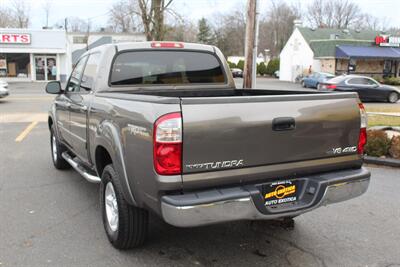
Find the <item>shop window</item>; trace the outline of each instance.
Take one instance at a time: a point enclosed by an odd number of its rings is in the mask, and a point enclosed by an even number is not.
[[[29,54],[17,53],[2,53],[4,54],[0,54],[0,77],[9,77],[28,78],[30,73],[30,56]]]

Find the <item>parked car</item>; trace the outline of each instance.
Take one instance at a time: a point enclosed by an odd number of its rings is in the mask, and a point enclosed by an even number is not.
[[[243,71],[241,69],[237,68],[232,68],[231,71],[232,75],[234,78],[239,77],[243,77]]]
[[[8,88],[8,83],[5,81],[0,79],[0,87]]]
[[[0,98],[3,98],[9,95],[9,91],[6,87],[0,86]]]
[[[395,87],[381,84],[375,80],[369,77],[364,76],[350,75],[342,75],[329,80],[320,85],[320,90],[328,90],[340,92],[357,92],[361,100],[366,102],[371,101],[383,101],[392,103],[396,103],[400,97],[400,90]]]
[[[347,200],[363,194],[369,186],[370,172],[362,166],[363,148],[366,142],[366,113],[356,93],[337,93],[237,89],[224,56],[218,48],[208,45],[162,42],[108,44],[89,50],[80,57],[64,90],[58,81],[47,83],[46,92],[57,95],[51,107],[48,120],[52,161],[57,170],[72,167],[90,182],[100,183],[100,204],[105,232],[112,245],[121,250],[141,245],[146,240],[150,212],[159,216],[169,224],[180,227],[189,227],[241,220],[261,220],[291,218],[325,205]]]
[[[335,77],[333,74],[320,72],[316,72],[312,74],[303,78],[301,81],[301,85],[305,88],[314,88],[321,89],[319,88],[321,84],[321,83],[325,82],[325,81]]]

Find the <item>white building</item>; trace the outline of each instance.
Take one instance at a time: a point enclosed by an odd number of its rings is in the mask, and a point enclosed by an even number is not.
[[[400,57],[400,50],[398,43],[390,43],[391,38],[387,38],[376,31],[366,30],[356,30],[321,28],[307,28],[296,25],[295,29],[280,54],[280,80],[289,81],[294,81],[297,76],[302,74],[305,75],[311,72],[325,72],[335,74],[349,73],[373,76],[391,75],[393,76],[398,75],[399,71]]]
[[[110,43],[147,41],[145,35],[140,33],[125,34],[107,33],[67,33],[63,30],[56,30],[48,29],[44,30],[24,29],[0,28],[0,78],[10,81],[38,81],[59,80],[64,82],[69,75],[76,60],[87,50],[100,45]]]

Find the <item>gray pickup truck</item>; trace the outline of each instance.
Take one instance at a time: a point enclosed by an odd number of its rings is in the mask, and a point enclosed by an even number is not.
[[[77,62],[64,90],[58,82],[49,82],[45,91],[56,95],[48,117],[53,164],[58,169],[73,168],[90,182],[100,183],[102,217],[107,235],[114,248],[125,249],[141,245],[146,239],[150,211],[160,216],[169,224],[180,227],[190,227],[239,220],[262,220],[291,218],[324,205],[355,198],[367,191],[371,174],[362,166],[363,147],[366,141],[366,113],[356,93],[334,93],[280,90],[241,90],[236,88],[226,60],[218,48],[206,45],[164,42],[108,44],[88,51]]]

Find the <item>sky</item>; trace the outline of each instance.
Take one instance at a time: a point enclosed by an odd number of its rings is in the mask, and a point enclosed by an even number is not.
[[[99,26],[104,26],[107,22],[107,12],[110,6],[119,0],[50,0],[52,4],[51,8],[50,25],[63,21],[65,17],[78,17],[86,19],[90,18],[92,24]],[[194,22],[203,17],[211,17],[217,14],[225,14],[237,9],[245,8],[247,0],[174,0],[173,6],[175,10],[186,18],[193,20]],[[400,0],[352,0],[360,6],[362,10],[386,21],[391,26],[400,27],[400,18],[399,14],[400,6]],[[45,17],[43,7],[45,0],[25,0],[30,6],[31,23],[30,28],[41,28],[45,23]],[[260,6],[261,14],[265,13],[269,5],[272,0],[260,0]],[[286,2],[294,4],[299,2],[304,9],[313,0],[286,0]],[[9,5],[12,0],[0,0],[0,5]],[[273,0],[276,1],[284,1],[282,0]]]

